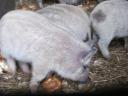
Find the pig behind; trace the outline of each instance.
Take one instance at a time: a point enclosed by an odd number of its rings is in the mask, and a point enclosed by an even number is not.
[[[41,16],[40,14],[29,11],[17,10],[18,11],[13,11],[8,13],[4,16],[3,17],[0,22],[0,47],[2,55],[5,58],[13,73],[15,73],[15,64],[14,59],[24,62],[28,63],[28,62],[32,64],[32,77],[30,83],[30,87],[32,92],[35,92],[37,89],[40,81],[44,79],[48,74],[50,71],[54,71],[58,73],[62,77],[77,81],[84,81],[87,79],[88,73],[88,69],[87,67],[93,55],[95,54],[96,50],[95,48],[91,48],[88,44],[84,43],[79,40],[75,38],[67,32],[62,28],[58,28],[60,27],[54,25],[54,22],[48,19],[44,16]]]
[[[93,28],[98,36],[99,38],[98,44],[101,51],[101,52],[105,58],[109,58],[110,56],[108,49],[108,47],[113,38],[121,38],[121,37],[125,38],[125,47],[128,47],[127,42],[128,44],[128,39],[127,41],[128,35],[128,11],[127,13],[128,5],[128,1],[124,0],[108,0],[110,1],[105,1],[101,3],[92,11],[91,15],[91,19]]]

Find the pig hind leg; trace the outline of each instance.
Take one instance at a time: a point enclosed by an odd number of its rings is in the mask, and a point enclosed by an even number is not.
[[[30,87],[31,93],[35,94],[38,90],[39,84],[47,75],[49,71],[48,70],[48,65],[47,64],[43,66],[42,67],[42,62],[36,62],[32,64],[32,76],[29,87]],[[47,66],[46,67],[46,65],[47,65]]]
[[[28,64],[24,62],[19,62],[19,65],[22,71],[26,74],[30,74],[31,72],[31,71]]]

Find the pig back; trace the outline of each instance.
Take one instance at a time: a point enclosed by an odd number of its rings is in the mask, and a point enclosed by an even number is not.
[[[58,34],[55,32],[61,32],[61,29],[58,28],[51,24],[53,23],[49,23],[50,21],[44,18],[38,14],[30,11],[17,10],[19,11],[13,11],[8,13],[2,17],[0,24],[0,31],[1,33],[0,38],[1,50],[4,55],[12,55],[16,58],[20,60],[24,61],[24,59],[29,61],[30,60],[35,57],[33,57],[33,56],[38,54],[38,56],[40,52],[41,54],[42,48],[44,51],[42,52],[48,51],[49,45],[50,47],[53,40],[51,40],[52,35]],[[37,18],[41,20],[39,20],[35,19]],[[53,31],[54,29],[54,33]]]
[[[71,58],[73,54],[71,53],[78,54],[86,48],[85,44],[77,40],[71,36],[69,35],[63,30],[62,29],[55,26],[47,19],[36,13],[29,11],[25,11],[21,10],[23,11],[13,11],[6,14],[2,19],[0,23],[0,39],[1,49],[2,55],[7,56],[11,56],[18,60],[23,61],[31,62],[34,60],[38,60],[40,57],[41,59],[40,60],[47,61],[48,64],[52,64],[50,63],[53,62],[53,59],[56,64],[58,59],[60,60],[60,55],[63,59],[63,56],[67,56],[67,58]],[[39,20],[36,19],[38,18]]]
[[[67,31],[69,35],[73,36],[78,39],[80,40],[84,40],[87,36],[88,34],[90,37],[90,21],[88,15],[81,9],[75,6],[63,4],[54,4],[56,5],[49,6],[45,8],[38,11],[37,12],[43,16],[44,16],[54,22],[55,25],[59,27],[65,29],[63,30],[67,30],[66,33]]]
[[[128,33],[128,27],[127,29],[128,21],[127,23],[128,19],[128,11],[127,13],[128,5],[128,1],[124,0],[109,0],[104,2],[103,2],[96,6],[92,12],[91,13],[91,19],[94,29],[98,30],[99,32],[99,29],[106,28],[106,29],[110,29],[112,33],[115,37],[123,37],[128,34],[127,31]],[[100,34],[102,34],[101,32]],[[109,25],[109,28],[108,27]]]

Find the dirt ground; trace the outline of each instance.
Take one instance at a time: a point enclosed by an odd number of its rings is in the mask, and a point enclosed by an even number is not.
[[[106,60],[104,59],[99,51],[97,53],[93,58],[90,65],[89,77],[88,81],[84,84],[82,84],[68,80],[63,80],[62,83],[62,88],[57,92],[60,93],[89,93],[102,92],[107,90],[111,90],[118,89],[128,90],[128,54],[124,48],[124,46],[123,48],[124,43],[122,39],[115,39],[117,40],[113,40],[109,47],[111,55],[111,59],[110,60]],[[29,94],[29,86],[28,88],[30,78],[31,76],[26,75],[22,72],[19,69],[18,71],[14,77],[10,79],[6,78],[2,78],[7,76],[3,75],[0,75],[0,93],[5,95],[12,94],[25,95]],[[40,91],[43,92],[41,85],[40,87]]]

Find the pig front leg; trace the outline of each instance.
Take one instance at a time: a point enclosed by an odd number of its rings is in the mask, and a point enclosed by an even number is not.
[[[127,52],[128,52],[128,37],[125,37],[124,41],[125,39],[125,45],[124,46]]]
[[[107,39],[105,38],[100,38],[98,42],[98,45],[101,51],[101,52],[106,59],[109,59],[110,58],[110,54],[108,48],[109,45],[112,39],[113,38],[107,37]]]
[[[33,65],[32,68],[32,76],[29,87],[30,87],[30,90],[32,94],[35,94],[38,90],[39,85],[41,81],[45,78],[49,71],[48,70],[48,66],[45,62],[46,65],[42,65],[44,66],[41,65],[45,63],[42,62],[39,62],[31,64]]]
[[[27,63],[23,62],[19,62],[19,65],[22,71],[26,74],[30,74],[31,72],[29,67]]]

